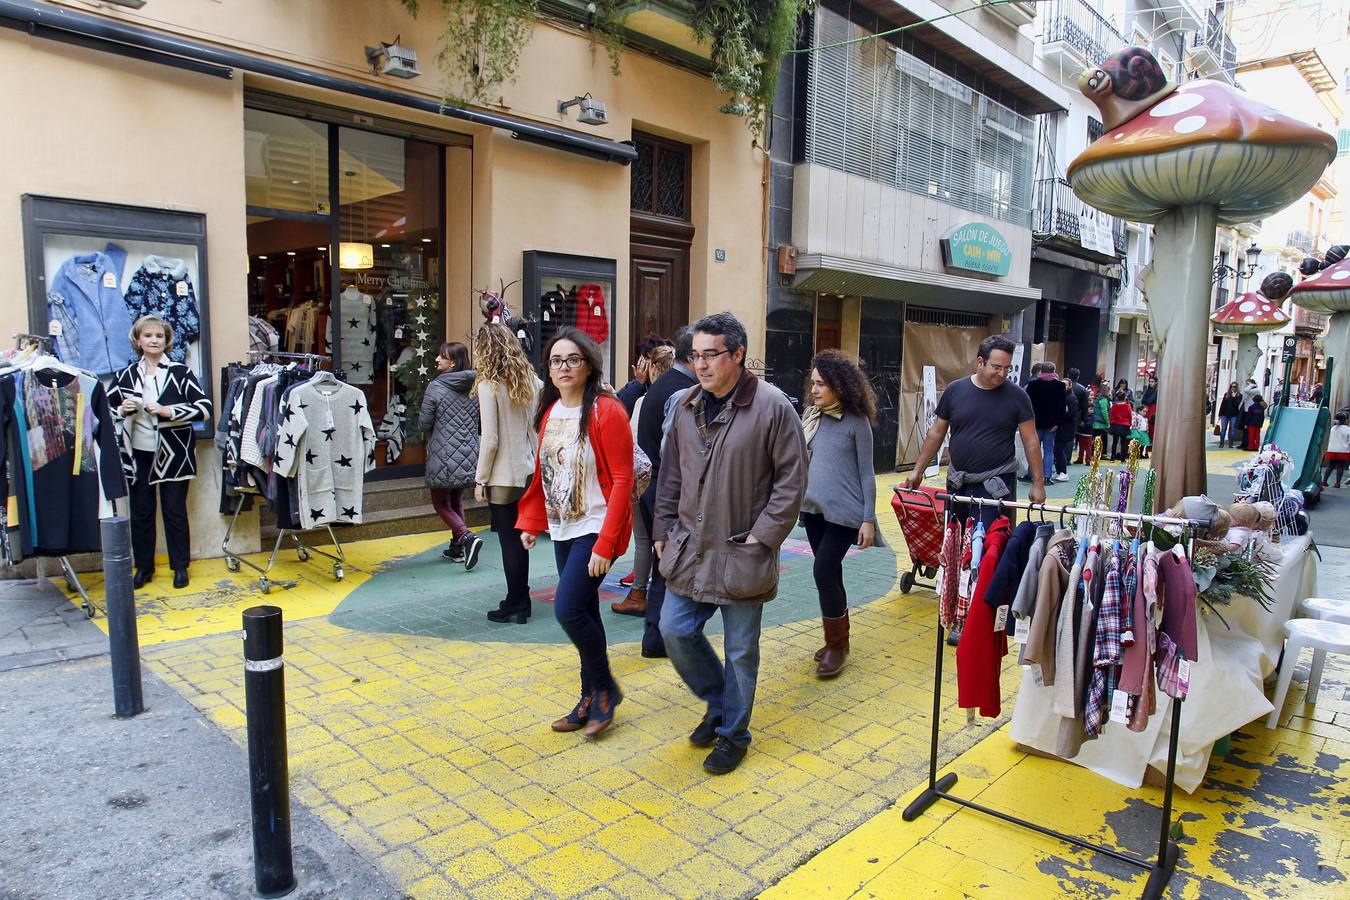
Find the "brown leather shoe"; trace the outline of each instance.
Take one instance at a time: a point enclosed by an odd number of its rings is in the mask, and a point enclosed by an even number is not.
[[[843,616],[836,618],[822,617],[826,641],[825,651],[821,657],[816,672],[817,676],[823,678],[836,676],[843,667],[849,651],[849,620],[847,612]]]
[[[553,722],[551,728],[556,732],[570,732],[579,730],[587,724],[592,699],[592,695],[588,693],[583,693],[576,707],[565,716]]]
[[[612,611],[617,614],[636,616],[645,616],[647,589],[631,588],[623,601],[611,604]]]

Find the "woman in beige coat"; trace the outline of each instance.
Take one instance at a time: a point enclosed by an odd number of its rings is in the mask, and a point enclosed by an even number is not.
[[[533,473],[536,436],[532,423],[537,398],[542,385],[512,332],[500,323],[486,323],[479,328],[473,344],[473,365],[478,377],[474,389],[479,405],[481,435],[475,481],[475,499],[489,504],[491,527],[498,537],[508,593],[497,609],[487,611],[490,621],[524,624],[532,613],[528,582],[528,555],[521,544],[519,531],[515,528],[518,512],[517,505]]]

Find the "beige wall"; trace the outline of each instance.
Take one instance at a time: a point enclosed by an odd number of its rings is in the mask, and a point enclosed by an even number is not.
[[[205,213],[207,225],[211,356],[214,365],[235,358],[247,346],[242,98],[239,82],[162,68],[47,41],[35,41],[16,31],[0,31],[0,85],[41,85],[41,90],[7,90],[4,108],[7,121],[26,123],[22,138],[6,140],[0,178],[0,245],[11,249],[0,256],[0,317],[15,330],[28,330],[28,318],[19,197],[28,193]],[[199,476],[189,496],[194,556],[217,555],[225,524],[217,512],[220,466],[209,440],[199,446]],[[256,545],[256,518],[245,526],[244,545]]]
[[[619,369],[626,372],[628,347],[629,168],[512,140],[505,132],[251,74],[224,80],[2,31],[0,35],[0,85],[30,85],[33,89],[6,92],[5,116],[24,125],[22,139],[7,142],[0,186],[0,237],[9,248],[21,247],[20,194],[35,193],[206,213],[208,230],[211,355],[214,367],[240,357],[247,345],[243,108],[245,86],[456,132],[473,139],[472,151],[452,148],[447,153],[447,336],[463,338],[479,321],[472,289],[520,278],[523,250],[540,250],[615,258],[617,265],[615,333]],[[617,140],[629,139],[635,127],[689,143],[693,148],[692,216],[696,230],[691,260],[690,316],[728,308],[745,320],[752,348],[764,348],[764,160],[742,120],[717,112],[723,99],[706,78],[634,53],[625,53],[621,78],[612,75],[605,51],[576,33],[539,24],[497,112]],[[65,5],[368,83],[438,98],[442,84],[435,57],[435,4],[426,4],[422,21],[411,21],[396,0],[357,2],[330,0],[179,0],[150,4],[140,13],[70,2]],[[224,522],[216,512],[220,467],[209,442],[199,444],[200,476],[190,493],[194,556],[217,555]],[[411,81],[378,78],[366,66],[362,47],[399,35],[418,52],[426,75]],[[13,250],[0,260],[0,311],[7,322],[28,324],[22,256]],[[607,103],[610,124],[591,129],[556,111],[556,101],[588,92]],[[238,549],[257,547],[256,516],[244,517]],[[718,248],[726,250],[726,263],[712,261]],[[507,297],[520,303],[519,285]]]

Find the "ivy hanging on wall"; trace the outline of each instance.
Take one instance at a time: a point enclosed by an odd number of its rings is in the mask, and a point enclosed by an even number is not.
[[[759,135],[772,102],[783,55],[794,47],[802,15],[815,6],[815,0],[693,0],[691,26],[699,39],[711,45],[712,82],[729,97],[720,111],[745,118],[753,134]],[[538,10],[535,0],[429,0],[438,4],[444,18],[437,57],[446,75],[447,99],[455,105],[499,103],[501,86],[514,81],[519,58],[530,39]],[[614,75],[619,75],[624,38],[624,21],[629,0],[594,0],[587,22],[593,37],[604,41]],[[414,16],[419,12],[420,0],[399,0]]]
[[[536,9],[535,0],[427,0],[439,6],[443,16],[443,26],[438,38],[437,58],[446,77],[446,100],[460,107],[472,103],[490,105],[500,103],[501,86],[514,81],[519,57],[532,36]],[[420,0],[399,0],[413,16],[419,14]]]

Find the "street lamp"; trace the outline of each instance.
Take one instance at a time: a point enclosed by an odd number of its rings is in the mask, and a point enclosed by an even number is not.
[[[1246,268],[1236,268],[1223,263],[1216,265],[1213,271],[1213,283],[1234,276],[1240,281],[1250,277],[1255,273],[1262,250],[1254,243],[1245,251],[1246,263]]]

